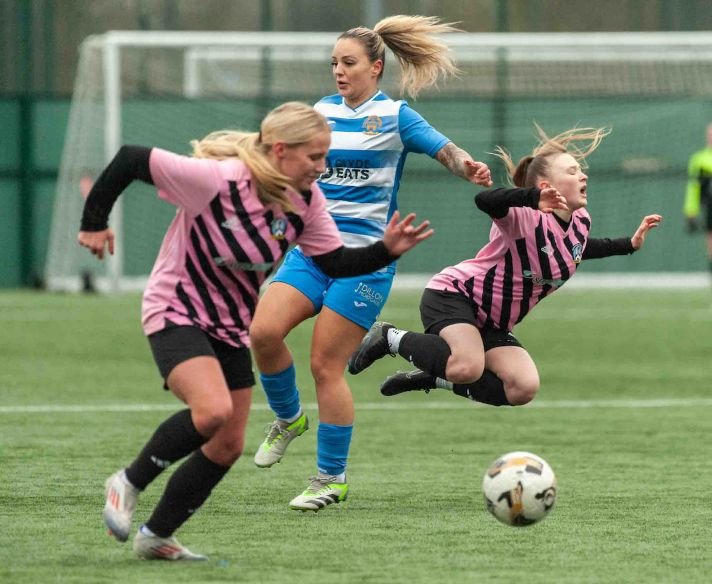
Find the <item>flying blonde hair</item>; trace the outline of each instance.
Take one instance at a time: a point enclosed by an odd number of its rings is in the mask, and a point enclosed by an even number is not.
[[[504,162],[510,182],[516,186],[523,187],[534,187],[538,178],[549,176],[550,168],[550,158],[555,154],[567,153],[574,157],[582,167],[586,167],[586,158],[597,149],[603,139],[612,131],[607,128],[572,128],[550,138],[539,125],[535,123],[535,129],[539,141],[530,154],[524,157],[515,165],[509,153],[502,146],[497,146],[493,154]]]
[[[359,27],[348,30],[340,35],[338,39],[351,38],[357,40],[362,44],[371,64],[380,59],[385,64],[385,46],[391,49],[398,61],[401,69],[401,91],[416,99],[422,89],[433,86],[437,86],[439,79],[457,75],[458,71],[452,53],[446,43],[437,36],[443,33],[462,31],[452,26],[457,23],[441,23],[438,17],[395,15],[381,20],[373,28]],[[382,69],[379,79],[384,75]]]
[[[291,178],[278,171],[268,157],[271,146],[277,142],[283,142],[290,146],[296,146],[308,142],[321,133],[331,131],[326,119],[310,106],[299,102],[287,102],[270,111],[261,122],[260,132],[248,132],[233,130],[225,130],[213,132],[201,139],[190,141],[193,148],[193,157],[222,160],[230,158],[238,158],[243,161],[250,171],[255,182],[259,199],[264,205],[277,204],[286,212],[295,212],[295,207],[286,189],[293,187]]]

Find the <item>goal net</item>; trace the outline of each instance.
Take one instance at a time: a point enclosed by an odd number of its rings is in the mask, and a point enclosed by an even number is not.
[[[412,106],[453,142],[490,165],[498,182],[504,181],[501,164],[489,153],[502,144],[517,159],[532,150],[534,121],[552,135],[574,126],[607,126],[614,130],[589,160],[589,210],[593,217],[592,237],[631,235],[645,214],[657,212],[667,217],[663,228],[649,238],[644,253],[586,263],[586,273],[671,273],[673,278],[706,269],[702,239],[685,235],[681,213],[688,156],[704,144],[704,129],[712,119],[712,33],[467,34],[447,36],[462,74],[424,92]],[[175,209],[158,199],[153,189],[135,182],[120,198],[110,219],[118,240],[116,254],[102,264],[75,243],[85,191],[122,144],[156,146],[189,154],[189,141],[224,127],[257,130],[263,114],[279,103],[294,99],[312,103],[335,90],[329,67],[331,50],[338,33],[267,33],[113,32],[88,38],[82,45],[55,200],[45,277],[50,289],[77,290],[90,275],[101,288],[116,290],[142,287]],[[427,156],[409,156],[398,197],[401,208],[432,220],[437,235],[398,263],[401,275],[430,274],[471,255],[488,239],[490,221],[471,204],[476,188],[451,175]],[[382,89],[393,98],[400,97],[396,60],[388,54]]]

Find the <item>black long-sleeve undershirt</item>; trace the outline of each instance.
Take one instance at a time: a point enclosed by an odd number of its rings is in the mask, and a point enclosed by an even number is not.
[[[631,238],[627,237],[613,239],[607,238],[588,238],[582,257],[583,260],[604,258],[616,255],[628,255],[637,251],[632,247]]]
[[[529,188],[504,188],[500,187],[483,191],[475,195],[475,203],[479,209],[496,219],[504,218],[511,207],[527,207],[538,209],[541,190],[535,187]],[[618,255],[627,255],[635,252],[629,237],[616,238],[618,239],[602,238],[588,238],[583,254],[581,259],[598,259]],[[565,230],[569,226],[558,217],[554,215]]]
[[[388,265],[397,259],[397,256],[391,256],[383,242],[379,241],[371,245],[363,247],[347,247],[343,246],[331,252],[316,256],[310,257],[324,273],[331,278],[341,278],[367,274],[378,270]]]
[[[121,193],[135,180],[140,180],[149,184],[153,184],[149,163],[151,148],[131,145],[124,145],[119,150],[107,167],[101,173],[93,185],[86,200],[81,221],[81,231],[104,231],[108,226],[108,218],[112,208]]]
[[[479,193],[475,197],[475,203],[478,208],[489,215],[493,218],[498,219],[504,218],[511,207],[529,207],[534,209],[538,209],[540,194],[540,189],[534,187],[530,188],[523,188],[517,187],[513,188],[499,187],[498,188],[488,189]]]
[[[87,196],[81,220],[81,230],[91,232],[101,231],[107,229],[109,215],[116,201],[123,191],[136,179],[149,184],[154,184],[150,171],[150,158],[151,148],[132,145],[124,145],[98,177]],[[368,246],[353,248],[343,246],[325,254],[311,257],[325,274],[332,278],[352,277],[373,272],[387,266],[400,256],[391,256],[382,240]]]

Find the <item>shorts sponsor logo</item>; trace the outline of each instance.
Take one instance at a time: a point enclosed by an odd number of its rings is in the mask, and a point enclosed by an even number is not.
[[[354,291],[358,297],[360,297],[364,301],[375,305],[380,307],[384,303],[385,299],[383,294],[379,292],[374,290],[363,282],[359,282],[357,286]]]
[[[356,308],[364,308],[368,305],[366,302],[358,301],[354,301],[353,303]]]

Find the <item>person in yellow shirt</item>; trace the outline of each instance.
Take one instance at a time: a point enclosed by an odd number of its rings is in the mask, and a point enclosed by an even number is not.
[[[712,271],[712,123],[707,126],[706,135],[706,147],[692,154],[688,166],[688,181],[683,211],[686,218],[688,231],[692,233],[696,232],[700,227],[698,219],[703,207],[705,208],[705,222],[704,227],[706,234],[707,255],[708,255],[710,271]]]

